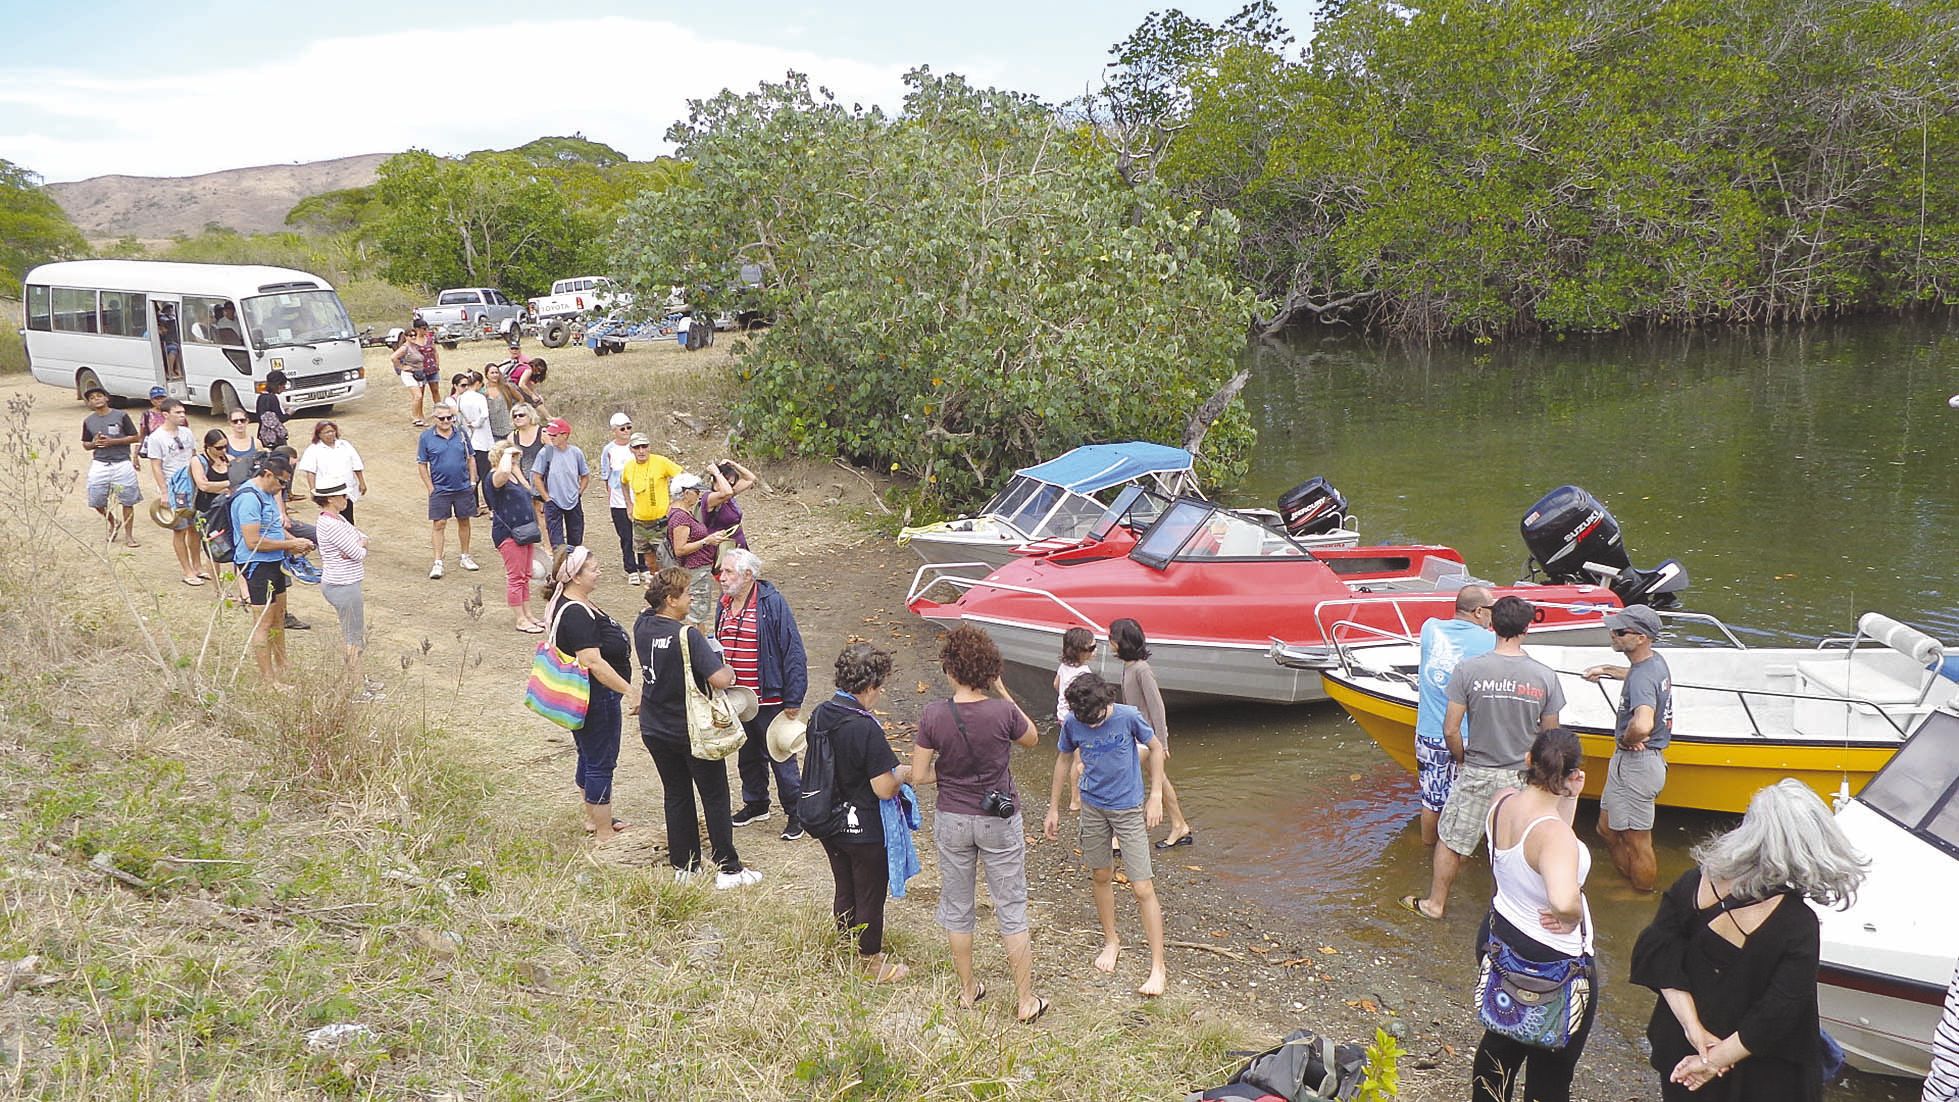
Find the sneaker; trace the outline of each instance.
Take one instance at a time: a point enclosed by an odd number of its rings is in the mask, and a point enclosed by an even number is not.
[[[782,841],[796,841],[806,836],[801,824],[792,819],[786,826],[779,836]]]
[[[433,564],[428,575],[430,579],[440,579],[443,575],[444,569],[442,560],[436,559]]]
[[[301,620],[289,612],[284,616],[283,627],[288,630],[310,630],[311,624]]]
[[[721,872],[716,874],[715,885],[716,890],[727,890],[759,884],[763,879],[763,875],[760,871],[744,867],[740,872],[734,873]]]
[[[673,881],[678,884],[685,884],[693,882],[702,875],[703,870],[675,868],[673,872]]]
[[[641,587],[643,584],[641,572],[630,572],[627,579],[629,585],[635,587]]]
[[[772,815],[768,804],[751,804],[745,806],[738,812],[732,816],[731,822],[734,827],[742,827],[769,819]]]
[[[459,556],[459,564],[467,571],[476,571],[480,569],[479,566],[469,553],[464,553]]]

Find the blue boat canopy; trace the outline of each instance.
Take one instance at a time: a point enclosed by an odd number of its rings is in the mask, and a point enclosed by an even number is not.
[[[1019,470],[1017,474],[1060,486],[1077,493],[1090,494],[1152,474],[1190,471],[1193,457],[1183,449],[1146,442],[1084,445],[1049,461]]]

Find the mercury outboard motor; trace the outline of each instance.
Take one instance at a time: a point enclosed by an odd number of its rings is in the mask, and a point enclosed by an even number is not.
[[[1627,605],[1644,604],[1657,608],[1672,607],[1689,582],[1685,570],[1676,560],[1666,560],[1651,570],[1634,569],[1623,546],[1620,526],[1604,505],[1584,489],[1566,484],[1545,495],[1527,513],[1521,523],[1521,534],[1529,555],[1527,567],[1534,578],[1540,569],[1551,584],[1605,584]]]
[[[1277,506],[1288,533],[1295,536],[1307,536],[1331,533],[1338,529],[1346,516],[1348,503],[1342,494],[1323,477],[1317,476],[1285,492],[1278,500]]]

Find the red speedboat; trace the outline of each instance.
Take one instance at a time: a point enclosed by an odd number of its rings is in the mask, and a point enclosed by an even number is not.
[[[1058,661],[1060,635],[1072,626],[1085,626],[1106,642],[1110,622],[1126,617],[1138,620],[1149,640],[1156,677],[1166,693],[1279,703],[1326,700],[1318,669],[1298,668],[1302,643],[1329,645],[1380,637],[1406,638],[1432,617],[1452,615],[1457,589],[1473,580],[1457,550],[1431,544],[1308,550],[1285,532],[1206,500],[1184,497],[1164,505],[1127,490],[1086,538],[1018,548],[1017,558],[977,581],[954,576],[946,564],[928,564],[917,573],[906,604],[926,621],[945,627],[968,622],[988,632],[1009,662],[1049,670]],[[1578,645],[1600,645],[1607,641],[1601,617],[1622,602],[1603,584],[1522,584],[1494,589],[1528,598],[1541,607],[1533,637]],[[1105,644],[1094,659],[1104,677],[1120,678],[1121,663]],[[1277,641],[1285,640],[1293,664],[1281,667],[1269,656]],[[926,595],[940,585],[956,589],[958,598],[940,604]],[[1123,521],[1161,507],[1147,527]]]

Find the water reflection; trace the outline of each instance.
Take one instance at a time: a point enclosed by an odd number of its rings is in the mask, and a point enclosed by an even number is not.
[[[1351,340],[1259,349],[1246,398],[1260,436],[1254,472],[1232,496],[1267,503],[1308,474],[1326,474],[1349,496],[1368,540],[1412,539],[1456,545],[1485,576],[1512,581],[1523,559],[1517,521],[1535,498],[1562,482],[1578,482],[1606,501],[1621,522],[1636,564],[1678,556],[1695,579],[1687,604],[1750,629],[1760,642],[1846,632],[1860,611],[1884,610],[1949,638],[1959,638],[1959,606],[1951,589],[1953,533],[1959,526],[1959,485],[1949,468],[1959,449],[1959,416],[1945,402],[1959,383],[1959,332],[1950,318],[1935,321],[1859,323],[1793,332],[1694,333],[1557,342],[1505,349],[1379,347]]]

